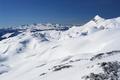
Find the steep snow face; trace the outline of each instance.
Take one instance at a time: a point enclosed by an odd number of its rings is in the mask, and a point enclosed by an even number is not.
[[[7,32],[7,29],[0,29],[0,80],[90,80],[88,79],[97,80],[119,80],[119,76],[120,70],[119,72],[120,61],[119,57],[120,51],[119,52],[120,48],[119,42],[120,44],[120,37],[119,39],[120,33],[120,17],[111,19],[104,19],[97,15],[96,17],[84,25],[82,26],[74,26],[70,28],[64,27],[57,24],[56,25],[48,24],[45,25],[41,24],[37,24],[31,25],[29,29],[28,26],[24,28],[22,28],[23,26],[17,29],[18,28],[13,28],[8,30]],[[110,67],[114,65],[114,68]],[[114,72],[111,71],[112,68]],[[107,69],[106,68],[107,65]]]

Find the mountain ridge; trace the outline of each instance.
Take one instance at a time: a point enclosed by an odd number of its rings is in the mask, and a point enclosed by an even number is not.
[[[48,30],[45,29],[43,25],[39,28],[38,26],[33,26],[29,28],[25,29],[26,28],[17,29],[13,28],[5,29],[0,29],[0,80],[57,80],[92,80],[97,80],[95,79],[102,80],[116,80],[120,78],[119,72],[120,60],[119,58],[120,54],[120,37],[119,39],[120,33],[120,20],[119,18],[107,19],[102,18],[97,15],[94,19],[92,19],[87,23],[85,25],[79,26],[75,26],[65,29],[67,30],[52,29],[52,30],[48,27],[51,27],[49,26],[56,27],[48,23],[47,28]],[[57,29],[60,25],[56,25],[58,26]],[[43,30],[39,29],[42,28]]]

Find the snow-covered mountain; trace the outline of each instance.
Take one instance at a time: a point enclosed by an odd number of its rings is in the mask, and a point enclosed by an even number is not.
[[[104,19],[97,15],[92,20],[85,24],[81,26],[76,26],[68,27],[57,24],[40,24],[26,25],[15,28],[4,29],[0,29],[0,80],[120,80],[120,44],[119,46],[120,40],[120,17],[111,19]]]

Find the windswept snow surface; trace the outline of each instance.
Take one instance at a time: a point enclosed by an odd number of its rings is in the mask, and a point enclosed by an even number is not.
[[[85,25],[81,26],[74,26],[70,28],[66,27],[56,24],[57,25],[47,24],[45,25],[41,24],[36,24],[29,26],[31,27],[22,26],[18,28],[11,28],[12,32],[6,31],[3,35],[2,29],[0,29],[2,34],[1,36],[0,34],[0,80],[120,80],[120,48],[120,44],[119,46],[120,40],[120,17],[111,19],[104,19],[97,15],[97,16],[87,23]],[[12,36],[10,36],[14,34],[16,35]]]

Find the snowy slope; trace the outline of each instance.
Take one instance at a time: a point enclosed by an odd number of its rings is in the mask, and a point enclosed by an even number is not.
[[[58,25],[58,23],[56,26],[51,24],[44,25],[44,26],[40,24],[32,25],[32,27],[22,28],[21,26],[18,30],[18,28],[11,28],[8,32],[6,28],[3,34],[2,28],[0,31],[1,35],[0,36],[0,80],[115,80],[119,80],[120,60],[119,58],[120,54],[120,44],[119,46],[120,40],[120,17],[111,19],[104,19],[97,15],[95,18],[90,21],[89,22],[82,26],[74,26],[68,29],[68,31],[66,27]]]

